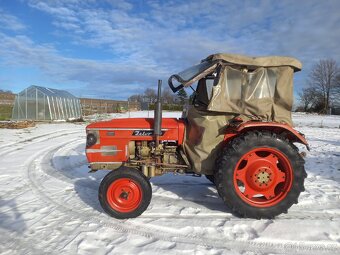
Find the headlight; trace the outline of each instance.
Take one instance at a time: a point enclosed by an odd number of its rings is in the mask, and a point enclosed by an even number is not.
[[[97,140],[97,138],[95,134],[91,133],[90,132],[87,136],[86,146],[89,147],[94,146],[92,145],[96,144]]]

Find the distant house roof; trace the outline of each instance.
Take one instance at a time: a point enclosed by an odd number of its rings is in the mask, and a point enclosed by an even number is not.
[[[50,88],[39,86],[33,85],[31,86],[19,93],[21,95],[25,94],[27,89],[28,91],[34,89],[34,90],[36,89],[47,96],[54,97],[59,97],[75,99],[78,97],[76,97],[70,93],[64,90],[61,90]]]

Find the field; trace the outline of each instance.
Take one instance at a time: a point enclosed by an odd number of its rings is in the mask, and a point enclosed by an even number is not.
[[[7,254],[191,254],[340,254],[340,117],[298,114],[293,118],[298,130],[305,134],[312,150],[307,153],[305,168],[308,174],[305,184],[306,191],[301,194],[298,204],[293,206],[288,213],[279,216],[273,220],[263,220],[243,219],[233,216],[224,205],[218,195],[214,186],[205,178],[169,174],[151,179],[153,196],[150,206],[145,213],[136,219],[118,220],[111,218],[104,213],[99,204],[97,197],[98,186],[106,171],[89,174],[85,154],[85,124],[64,123],[38,124],[34,127],[18,130],[0,129],[0,254]],[[115,117],[153,116],[147,111],[138,113],[115,114]],[[166,116],[177,117],[180,113],[167,113]],[[307,150],[300,145],[301,150]]]

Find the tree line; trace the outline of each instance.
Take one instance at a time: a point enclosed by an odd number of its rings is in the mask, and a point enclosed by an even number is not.
[[[307,86],[298,93],[299,97],[300,104],[296,111],[310,112],[314,112],[324,114],[329,113],[331,108],[340,107],[340,68],[336,61],[332,59],[324,59],[316,63],[312,68],[308,76],[307,81]]]
[[[169,88],[165,88],[162,92],[162,98],[163,104],[168,105],[172,105],[176,104],[181,106],[185,105],[188,99],[188,97],[187,93],[183,88],[176,93],[176,94],[172,92]],[[135,94],[129,97],[128,100],[130,102],[135,102],[153,104],[156,102],[157,98],[157,91],[154,89],[150,88],[146,88],[142,94]]]

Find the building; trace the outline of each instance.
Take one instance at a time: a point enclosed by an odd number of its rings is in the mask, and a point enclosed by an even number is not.
[[[16,95],[13,109],[12,114],[12,119],[15,120],[65,120],[75,118],[80,118],[82,115],[80,100],[68,92],[66,91],[32,85]]]

